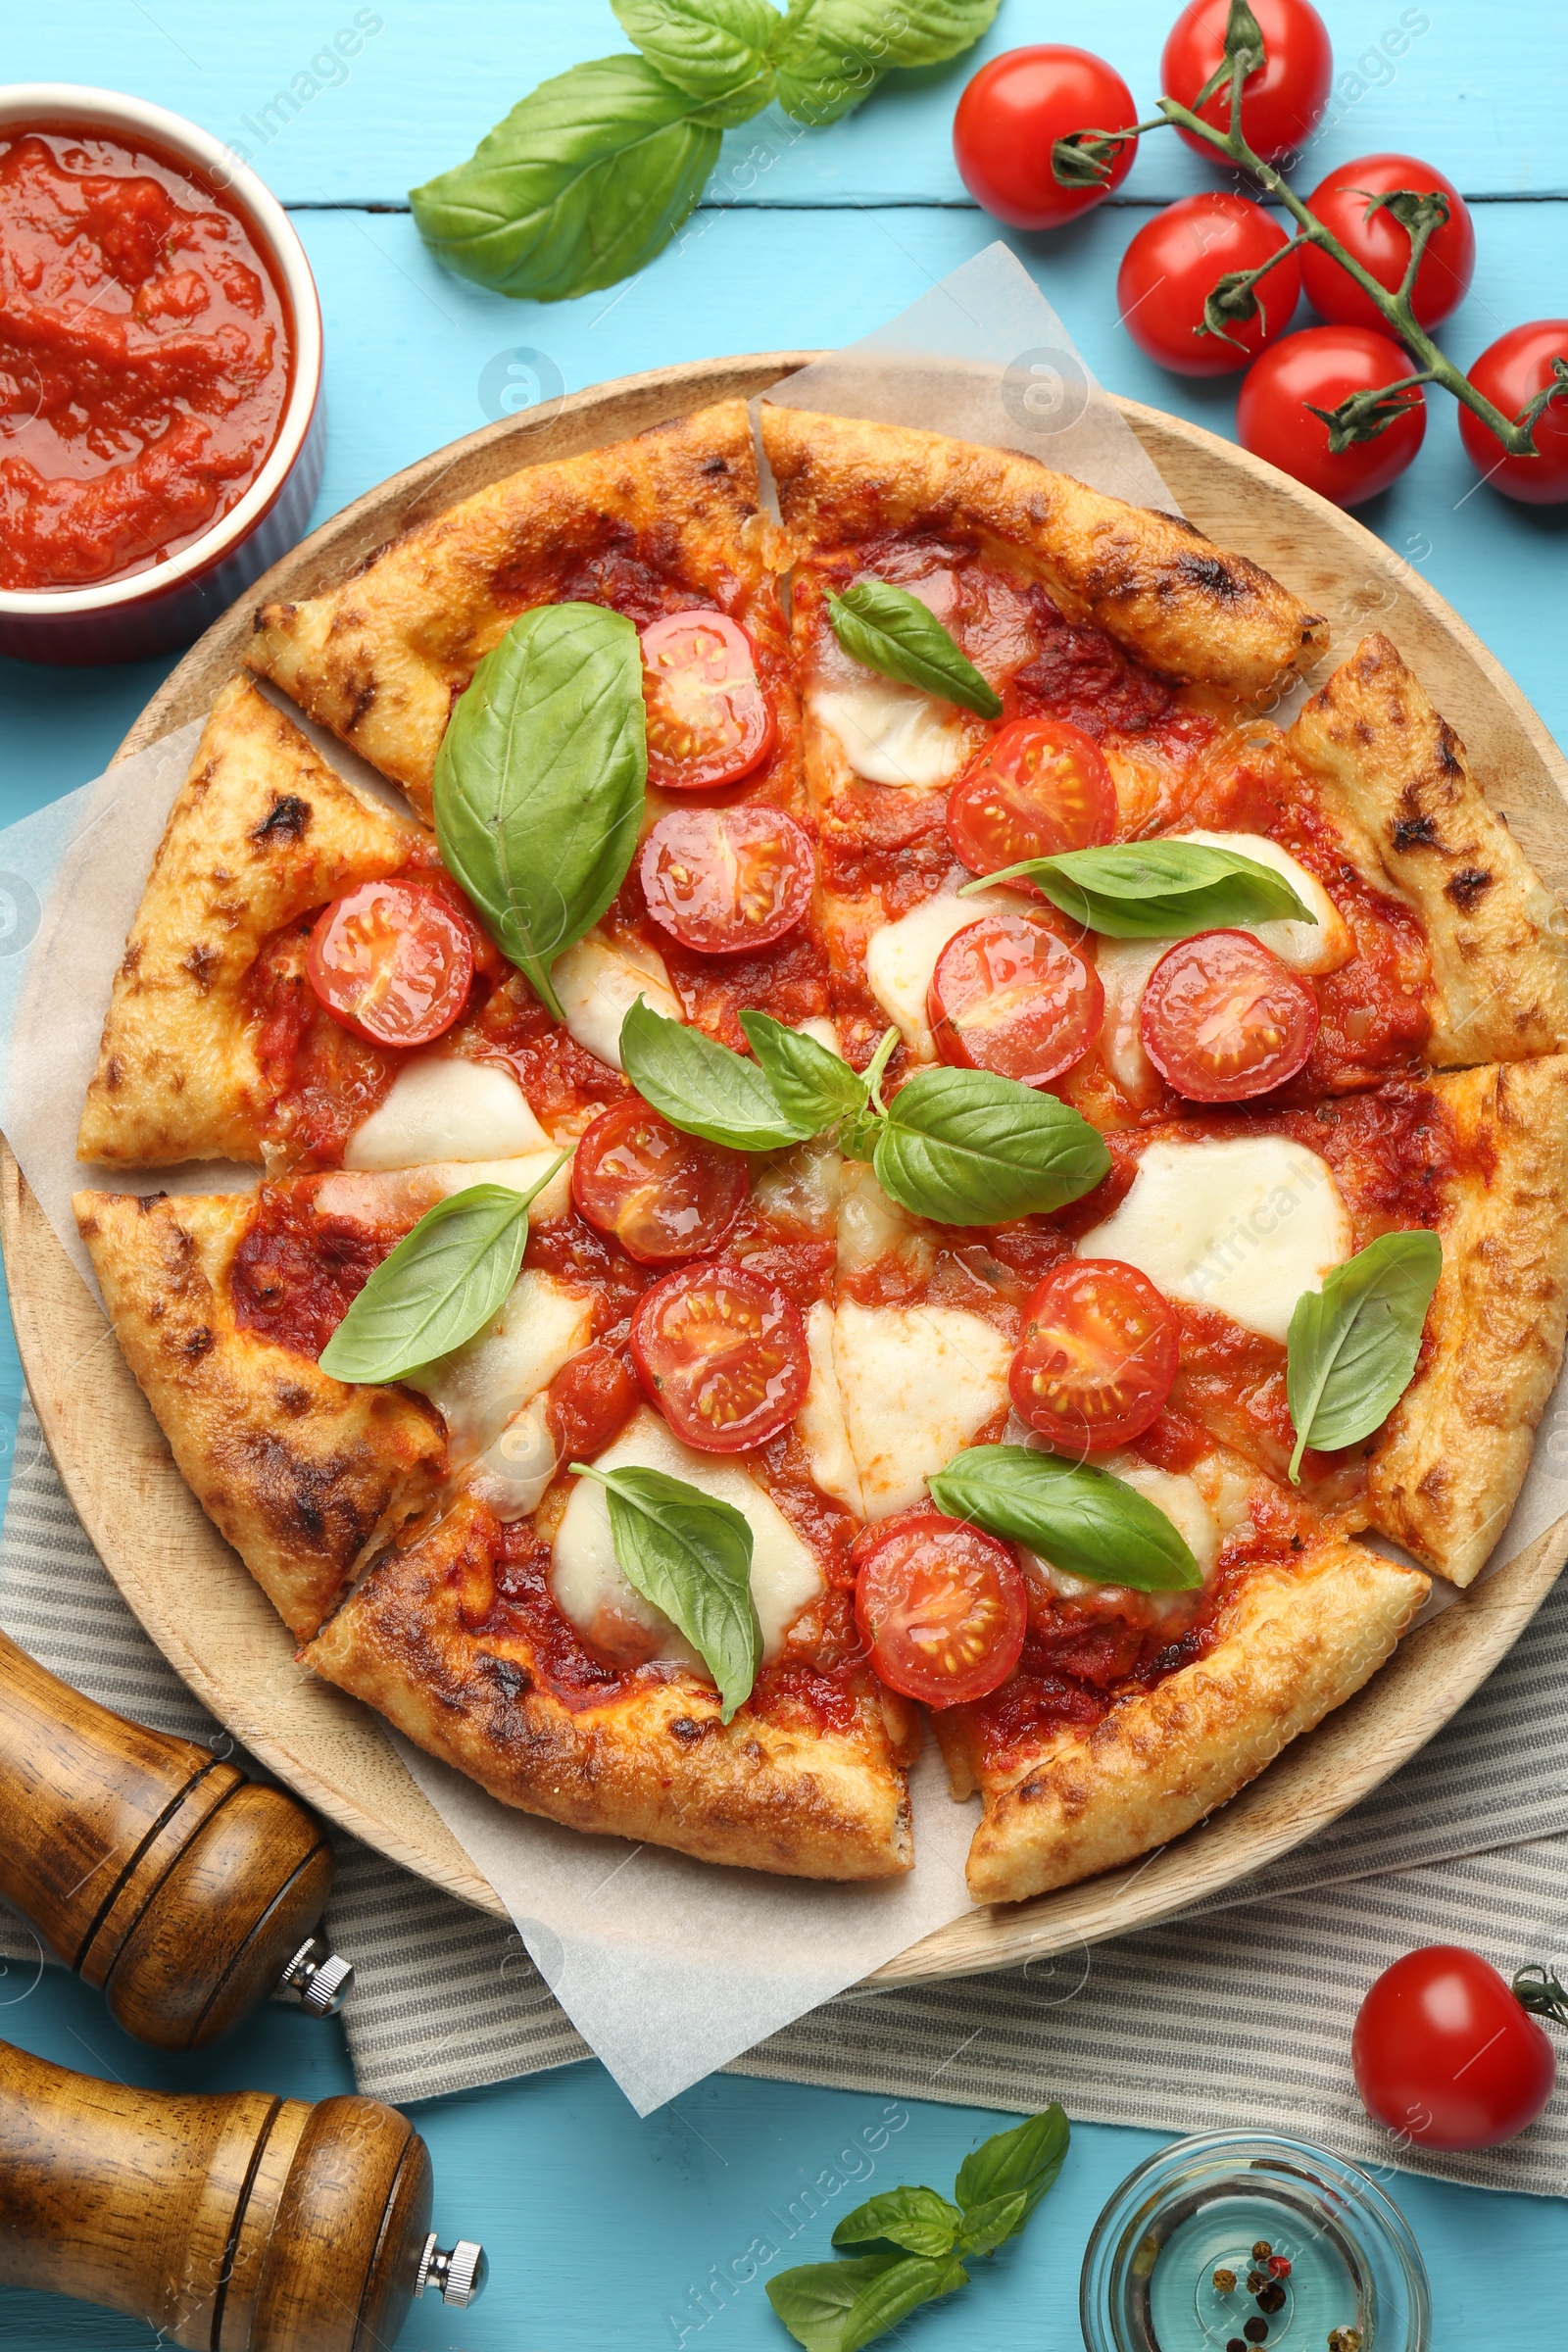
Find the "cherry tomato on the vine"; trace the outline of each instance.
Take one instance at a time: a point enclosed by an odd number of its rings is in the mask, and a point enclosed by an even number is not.
[[[1077,1063],[1097,1041],[1103,1023],[1103,992],[1094,963],[1042,923],[1025,916],[992,913],[966,926],[949,941],[939,956],[928,993],[928,1016],[939,1055],[949,1065],[986,1070],[1030,1086],[1044,1087]]]
[[[1361,2006],[1352,2036],[1352,2063],[1357,2088],[1371,2116],[1428,2148],[1469,2150],[1493,2146],[1521,2132],[1544,2108],[1555,2080],[1555,2053],[1547,2035],[1491,1963],[1460,1946],[1438,1944],[1407,1953],[1375,1980]]]
[[[1129,1443],[1150,1428],[1164,1408],[1177,1373],[1179,1333],[1175,1315],[1161,1293],[1140,1270],[1114,1259],[1069,1258],[1051,1270],[1028,1300],[1023,1336],[1009,1373],[1009,1394],[1020,1416],[1066,1453],[1101,1451]]]
[[[663,790],[710,790],[735,781],[758,766],[771,748],[775,731],[774,711],[757,676],[755,652],[745,630],[716,610],[696,609],[664,616],[641,631],[649,782]]]
[[[1320,1017],[1312,988],[1250,933],[1220,929],[1181,941],[1156,965],[1143,998],[1142,1034],[1149,1059],[1171,1086],[1190,1101],[1216,1102],[1247,1100],[1282,1085],[1305,1063],[1315,1041]]]
[[[794,1304],[768,1282],[742,1267],[721,1262],[674,1271],[644,1292],[633,1313],[630,1335],[631,1356],[644,1389],[679,1438],[700,1450],[733,1453],[760,1446],[786,1426],[802,1408],[809,1382],[810,1362],[804,1326]]]
[[[1243,446],[1342,507],[1353,507],[1386,488],[1405,470],[1420,449],[1426,424],[1425,400],[1418,386],[1399,396],[1399,414],[1372,439],[1354,443],[1336,455],[1329,449],[1329,428],[1313,410],[1331,411],[1349,395],[1401,381],[1414,371],[1406,353],[1390,336],[1359,327],[1322,326],[1299,331],[1262,353],[1245,375],[1238,398],[1237,434]]]
[[[1046,718],[1023,718],[1002,725],[950,792],[946,822],[954,853],[970,871],[981,876],[1025,859],[1104,844],[1111,839],[1118,813],[1114,781],[1103,754],[1092,738],[1068,722]],[[1030,883],[1016,885],[1039,897]]]
[[[313,928],[306,966],[315,994],[336,1020],[356,1035],[381,1045],[409,1048],[429,1044],[453,1025],[464,1009],[475,968],[473,935],[438,884],[395,879],[366,883],[325,906]]]
[[[1130,130],[1139,118],[1129,89],[1112,68],[1087,50],[1064,44],[1038,44],[1011,50],[990,61],[972,77],[959,99],[953,126],[956,161],[964,185],[988,213],[1010,225],[1031,229],[1054,228],[1087,212],[1123,181],[1133,163],[1137,141],[1129,137],[1108,161],[1108,176],[1093,185],[1063,187],[1053,176],[1053,142],[1077,130]]]
[[[709,1254],[723,1244],[736,1221],[749,1192],[749,1164],[745,1156],[681,1132],[637,1097],[614,1103],[592,1121],[579,1140],[572,1161],[571,1187],[574,1205],[591,1226],[613,1237],[635,1261],[658,1264]]]
[[[1387,291],[1396,292],[1403,280],[1412,247],[1409,233],[1386,205],[1373,209],[1377,199],[1404,190],[1420,195],[1440,193],[1448,203],[1449,219],[1433,232],[1424,250],[1412,292],[1412,308],[1419,323],[1429,329],[1447,318],[1467,293],[1475,267],[1476,242],[1470,213],[1454,184],[1433,167],[1405,155],[1386,153],[1340,166],[1321,181],[1307,201],[1313,214]],[[1301,279],[1308,301],[1324,319],[1388,332],[1388,324],[1371,298],[1329,253],[1309,243],[1300,253]]]
[[[1568,390],[1567,386],[1543,412],[1534,427],[1535,457],[1508,457],[1489,427],[1467,408],[1459,409],[1460,435],[1467,455],[1492,487],[1525,504],[1549,505],[1568,503]],[[1553,359],[1568,359],[1568,318],[1529,322],[1511,329],[1486,349],[1468,370],[1469,381],[1507,417],[1514,419],[1532,399],[1553,381]]]
[[[731,807],[679,808],[664,814],[652,828],[641,851],[639,873],[651,916],[687,948],[708,955],[734,954],[771,945],[799,923],[809,906],[816,872],[812,842],[803,826],[783,811],[756,802]]]
[[[879,1679],[905,1695],[937,1709],[975,1700],[999,1687],[1016,1667],[1027,1629],[1027,1600],[1023,1575],[1009,1547],[969,1524],[926,1508],[907,1511],[862,1533],[851,1550],[857,1573],[855,1615]]]
[[[1117,277],[1117,303],[1122,324],[1145,354],[1173,371],[1196,377],[1220,375],[1240,368],[1286,331],[1300,292],[1300,265],[1294,255],[1275,266],[1253,290],[1258,310],[1250,318],[1226,321],[1227,340],[1204,329],[1204,302],[1224,273],[1256,269],[1291,242],[1272,215],[1249,198],[1216,190],[1185,198],[1167,207],[1135,234],[1123,257]]]
[[[1250,0],[1263,42],[1266,62],[1244,84],[1241,124],[1246,140],[1264,161],[1277,164],[1303,143],[1326,110],[1332,84],[1333,59],[1328,27],[1308,0]],[[1189,107],[1222,63],[1231,0],[1189,0],[1167,38],[1161,60],[1161,92]],[[1231,118],[1228,81],[1197,112],[1200,120],[1226,131]],[[1182,128],[1178,134],[1197,152],[1223,167],[1224,159],[1198,135]]]

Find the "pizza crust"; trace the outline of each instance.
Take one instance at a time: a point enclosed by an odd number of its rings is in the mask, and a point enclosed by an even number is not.
[[[1458,1587],[1473,1582],[1504,1529],[1529,1466],[1536,1428],[1560,1370],[1568,1316],[1568,1054],[1436,1077],[1430,1088],[1452,1121],[1465,1170],[1450,1187],[1441,1226],[1445,1265],[1428,1318],[1426,1340],[1416,1378],[1379,1434],[1368,1467],[1368,1523]]]
[[[436,1413],[398,1388],[346,1387],[310,1360],[236,1326],[228,1293],[233,1254],[255,1205],[249,1195],[171,1198],[82,1191],[73,1202],[117,1337],[188,1486],[298,1638],[313,1634],[368,1548],[424,1506],[445,1466],[445,1439]]]
[[[78,1133],[78,1158],[112,1167],[151,1167],[203,1158],[261,1159],[261,1130],[270,1096],[243,1005],[244,986],[263,943],[280,927],[366,880],[396,873],[426,838],[418,828],[362,800],[323,762],[298,727],[244,679],[235,679],[220,692],[170,815],[116,979]]]
[[[1120,1700],[1093,1729],[1065,1731],[1004,1786],[984,1788],[984,1816],[972,1843],[965,1877],[975,1901],[1016,1901],[1118,1867],[1182,1834],[1244,1788],[1289,1743],[1352,1695],[1387,1659],[1429,1590],[1426,1577],[1349,1542],[1330,1541],[1291,1567],[1258,1567],[1242,1582],[1216,1644],[1204,1658],[1170,1675],[1150,1691]]]
[[[1180,680],[1213,684],[1239,696],[1261,696],[1286,674],[1309,665],[1328,643],[1328,624],[1256,564],[1216,545],[1180,517],[1127,505],[1015,452],[964,443],[932,433],[763,405],[760,412],[763,448],[777,483],[781,514],[792,538],[813,553],[903,530],[971,535],[1004,561],[1023,559],[1070,621],[1090,621],[1153,667]]]
[[[1347,852],[1368,882],[1415,909],[1428,933],[1434,989],[1433,1025],[1426,1057],[1441,1069],[1552,1054],[1568,1046],[1568,920],[1486,800],[1460,743],[1386,636],[1368,635],[1302,709],[1286,737],[1345,837]]]
[[[455,702],[476,667],[529,604],[548,600],[550,571],[605,553],[634,556],[745,624],[758,644],[783,647],[783,620],[766,557],[774,534],[760,512],[756,458],[746,405],[736,399],[661,425],[625,442],[524,469],[475,494],[392,542],[341,587],[303,604],[272,604],[260,609],[248,662],[276,681],[311,714],[405,788],[426,816],[436,755]],[[545,595],[524,593],[530,572]]]
[[[422,1541],[379,1560],[302,1654],[307,1666],[376,1708],[421,1748],[469,1776],[505,1803],[583,1831],[664,1846],[710,1861],[796,1877],[865,1881],[901,1875],[913,1861],[906,1782],[874,1695],[862,1699],[857,1731],[806,1735],[744,1709],[724,1728],[712,1687],[688,1674],[648,1668],[603,1702],[572,1709],[553,1693],[529,1641],[500,1602],[483,1540],[486,1513],[464,1497]]]

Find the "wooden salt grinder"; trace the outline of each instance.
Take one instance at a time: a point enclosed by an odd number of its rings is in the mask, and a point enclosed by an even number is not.
[[[385,2352],[405,2323],[411,2301],[432,2287],[455,2306],[471,2303],[485,2281],[484,2252],[470,2240],[441,2251],[429,2227],[433,2180],[427,2147],[402,2115],[368,2098],[334,2095],[315,2105],[255,2092],[203,2096],[155,2092],[95,2081],[0,2042],[0,2285],[44,2289],[127,2313],[189,2352]]]
[[[88,1984],[101,1987],[121,2027],[136,2038],[171,2051],[205,2048],[270,1995],[291,1999],[317,2016],[335,2013],[352,1982],[352,1969],[315,1936],[332,1878],[332,1852],[318,1824],[290,1795],[253,1782],[206,1747],[132,1724],[72,1690],[0,1634],[0,1894],[30,1921],[54,1952]]]

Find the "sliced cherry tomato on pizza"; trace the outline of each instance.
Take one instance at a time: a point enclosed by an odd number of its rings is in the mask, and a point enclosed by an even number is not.
[[[307,966],[313,990],[330,1014],[355,1035],[383,1046],[411,1048],[428,1044],[449,1029],[464,1011],[473,975],[474,954],[470,930],[436,886],[395,879],[366,883],[323,908],[312,931]]]
[[[1031,858],[1052,856],[1110,842],[1116,824],[1117,805],[1114,783],[1104,756],[1092,738],[1070,723],[1045,718],[1023,718],[1003,725],[950,792],[946,822],[954,853],[970,871],[980,876]]]
[[[1187,1099],[1200,1102],[1235,1102],[1269,1092],[1297,1074],[1309,1056],[1318,1030],[1318,1005],[1311,988],[1250,933],[1218,929],[1177,943],[1155,967],[1143,997],[1142,1033],[1148,1056],[1167,1082]]]
[[[742,1267],[719,1262],[671,1272],[643,1295],[633,1315],[630,1337],[632,1358],[645,1390],[679,1438],[697,1449],[734,1453],[760,1446],[789,1424],[804,1403],[811,1368],[804,1327],[795,1306],[772,1285]]]
[[[662,816],[649,833],[641,854],[639,872],[650,915],[687,948],[706,955],[735,954],[768,946],[797,926],[809,906],[816,872],[812,842],[803,827],[785,812],[754,802],[735,806],[678,809]]]
[[[1339,166],[1321,181],[1308,200],[1310,210],[1368,272],[1392,294],[1402,284],[1411,252],[1411,235],[1381,200],[1400,191],[1443,196],[1449,215],[1428,239],[1416,275],[1410,304],[1417,321],[1428,330],[1446,318],[1468,292],[1475,269],[1476,239],[1470,213],[1457,188],[1442,172],[1407,155],[1384,153]],[[1303,242],[1300,254],[1301,281],[1308,300],[1323,319],[1387,333],[1388,323],[1369,296],[1331,255]]]
[[[1044,1087],[1079,1061],[1099,1038],[1103,1022],[1103,990],[1095,964],[1041,923],[1024,916],[987,914],[955,935],[941,953],[929,990],[927,1010],[939,1055],[950,1065],[985,1070],[1036,1087]]]
[[[571,1185],[574,1205],[590,1225],[612,1238],[638,1262],[654,1264],[709,1255],[724,1242],[738,1218],[750,1187],[746,1157],[681,1132],[638,1098],[618,1102],[596,1117],[580,1138],[572,1160]]]
[[[1264,64],[1243,83],[1242,127],[1245,138],[1265,161],[1277,164],[1302,144],[1326,111],[1332,87],[1333,58],[1328,28],[1308,0],[1251,0],[1252,12],[1263,38]],[[1160,90],[1188,107],[1223,63],[1230,0],[1189,0],[1168,35],[1161,58]],[[1200,120],[1224,131],[1230,124],[1230,79],[1197,112]],[[1223,170],[1223,158],[1196,133],[1180,128],[1180,138],[1212,165]]]
[[[744,629],[717,611],[693,610],[664,616],[642,631],[649,782],[665,791],[710,790],[730,783],[752,771],[770,750],[776,727],[772,708],[757,676],[755,650]]]
[[[1114,1259],[1073,1258],[1062,1261],[1046,1276],[1028,1300],[1023,1337],[1009,1372],[1009,1394],[1019,1415],[1062,1451],[1079,1456],[1129,1443],[1154,1424],[1170,1396],[1178,1365],[1178,1324],[1167,1299],[1138,1268]]]
[[[938,1709],[981,1698],[1004,1683],[1018,1664],[1027,1626],[1026,1587],[1015,1557],[1006,1545],[969,1524],[926,1508],[908,1511],[859,1536],[850,1555],[857,1572],[855,1615],[878,1679],[905,1695]]]

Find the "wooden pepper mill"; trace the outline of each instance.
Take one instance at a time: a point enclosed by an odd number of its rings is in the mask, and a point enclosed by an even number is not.
[[[384,2352],[402,2328],[412,2301],[432,2287],[455,2306],[472,2302],[485,2281],[484,2251],[470,2240],[442,2251],[429,2228],[433,2180],[427,2147],[401,2114],[368,2098],[336,2095],[313,2105],[253,2092],[209,2096],[159,2093],[95,2081],[0,2042],[0,2285],[41,2288],[128,2313],[189,2352]]]
[[[333,2014],[352,1983],[352,1969],[315,1937],[333,1874],[332,1852],[318,1824],[290,1795],[255,1783],[205,1747],[132,1724],[67,1687],[0,1634],[0,1893],[31,1922],[52,1950],[87,1983],[104,1989],[111,2010],[127,2034],[164,2049],[194,2050],[216,2041],[269,1994],[293,1999],[314,2015]]]

